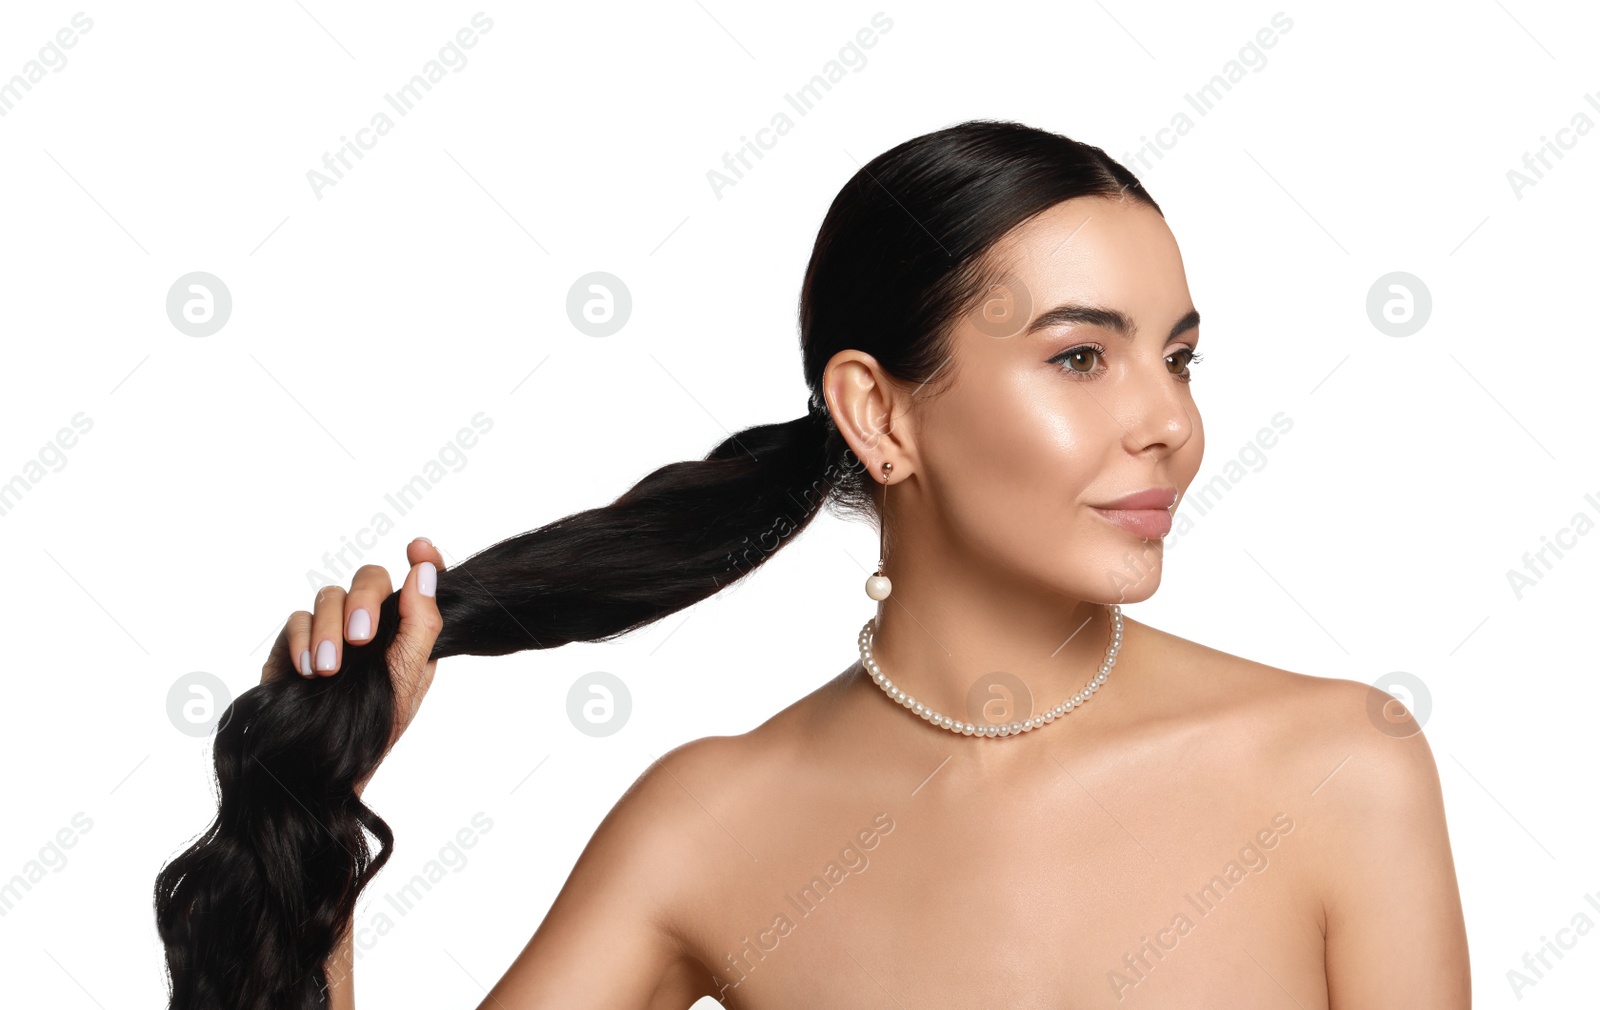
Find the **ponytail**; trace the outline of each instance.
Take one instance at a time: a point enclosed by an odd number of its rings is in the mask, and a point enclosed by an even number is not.
[[[842,350],[858,351],[916,395],[932,394],[952,379],[951,326],[982,306],[1005,272],[989,253],[1010,231],[1056,203],[1081,197],[1139,201],[1161,211],[1135,176],[1098,147],[1012,121],[972,120],[910,139],[875,157],[843,186],[823,218],[802,283],[799,311],[803,374],[814,398],[804,418],[741,430],[700,460],[674,463],[654,471],[608,506],[580,512],[491,546],[438,575],[436,600],[444,623],[431,656],[496,655],[618,637],[709,597],[769,559],[828,502],[840,517],[877,520],[876,486],[815,397],[830,361]],[[322,1006],[325,966],[364,889],[391,854],[392,831],[353,791],[382,760],[393,727],[394,687],[385,657],[398,629],[398,592],[383,600],[373,641],[346,646],[340,674],[330,678],[279,677],[246,691],[224,712],[213,749],[220,808],[206,833],[160,871],[155,884],[156,917],[171,980],[170,1010],[298,1009]]]
[[[399,625],[397,591],[382,601],[372,641],[347,647],[337,677],[278,677],[243,692],[221,716],[212,752],[220,800],[216,817],[199,838],[158,873],[154,891],[155,915],[170,978],[169,1010],[297,1010],[324,1006],[325,965],[354,914],[358,897],[391,856],[393,832],[353,791],[382,761],[392,731],[395,693],[386,657]],[[707,598],[760,565],[809,524],[851,465],[828,460],[838,436],[814,409],[795,421],[757,426],[732,435],[701,460],[670,463],[649,474],[608,506],[582,511],[491,546],[438,574],[436,598],[444,624],[430,656],[494,655],[616,638]]]

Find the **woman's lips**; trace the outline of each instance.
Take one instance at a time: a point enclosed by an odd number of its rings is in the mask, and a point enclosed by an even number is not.
[[[1156,539],[1167,536],[1172,526],[1172,514],[1166,509],[1116,509],[1094,508],[1096,512],[1114,524],[1145,539]]]

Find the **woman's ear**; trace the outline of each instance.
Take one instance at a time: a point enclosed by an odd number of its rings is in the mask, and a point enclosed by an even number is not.
[[[881,463],[887,460],[894,464],[894,474],[901,476],[914,472],[914,429],[909,410],[909,395],[900,390],[871,355],[853,348],[836,352],[825,368],[822,381],[823,394],[834,422],[854,454],[876,479],[881,479]]]

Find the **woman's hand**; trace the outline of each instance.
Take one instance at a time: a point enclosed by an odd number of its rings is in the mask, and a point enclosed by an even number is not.
[[[348,592],[339,586],[326,586],[317,592],[314,602],[315,612],[295,611],[290,615],[262,669],[262,684],[282,676],[335,676],[340,668],[344,643],[363,644],[372,640],[380,605],[394,589],[388,572],[378,565],[365,565],[355,572]],[[443,623],[435,597],[437,572],[445,567],[439,550],[423,537],[410,542],[406,551],[411,567],[402,586],[399,601],[400,626],[386,656],[395,686],[395,727],[388,744],[391,748],[412,721],[433,679],[438,661],[427,661]],[[358,796],[366,785],[365,780],[355,787]]]

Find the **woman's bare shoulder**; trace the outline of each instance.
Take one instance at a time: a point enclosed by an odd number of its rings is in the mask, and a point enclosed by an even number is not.
[[[1421,726],[1400,700],[1372,684],[1344,677],[1294,671],[1235,655],[1144,625],[1151,653],[1158,658],[1167,683],[1191,685],[1183,704],[1215,729],[1234,729],[1249,758],[1265,762],[1300,778],[1314,775],[1306,790],[1319,789],[1327,779],[1352,765],[1365,768],[1379,778],[1396,772],[1426,779],[1432,768]]]
[[[1141,623],[1140,630],[1154,666],[1159,667],[1167,677],[1186,680],[1219,697],[1231,696],[1246,704],[1257,703],[1280,709],[1317,711],[1331,705],[1348,709],[1340,703],[1363,699],[1369,689],[1368,685],[1350,679],[1295,671],[1226,652]]]
[[[791,706],[746,733],[698,737],[679,744],[655,759],[638,777],[617,803],[635,810],[635,817],[657,821],[657,826],[681,838],[694,838],[723,818],[747,807],[753,788],[760,795],[768,791],[758,789],[764,776],[780,777],[793,769],[791,751],[797,736],[786,728],[792,724],[796,706]]]

